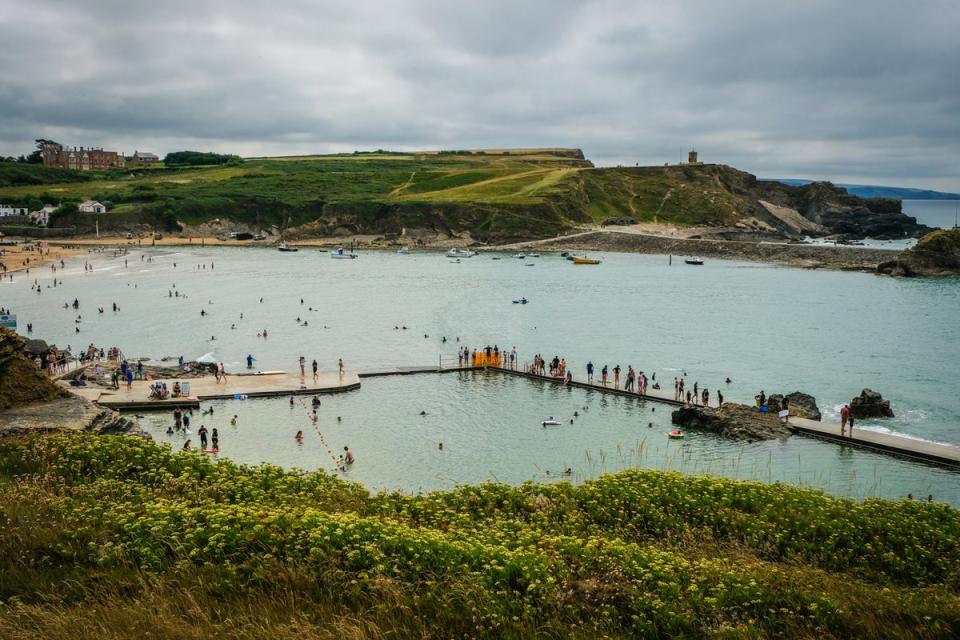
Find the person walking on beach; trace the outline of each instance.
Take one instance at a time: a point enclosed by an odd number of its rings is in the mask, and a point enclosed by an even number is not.
[[[312,367],[313,379],[314,383],[316,383],[318,379],[318,364],[315,358],[312,362]]]
[[[305,357],[301,355],[299,358],[299,365],[301,374],[301,378],[305,378]]]
[[[227,382],[226,378],[225,367],[221,361],[218,365],[218,382],[226,383]]]

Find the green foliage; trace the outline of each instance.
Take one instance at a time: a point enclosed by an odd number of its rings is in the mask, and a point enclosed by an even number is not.
[[[793,487],[646,471],[622,472],[579,485],[479,485],[426,495],[376,494],[322,472],[285,471],[269,465],[246,467],[128,437],[100,437],[77,434],[9,440],[0,444],[0,542],[7,555],[0,562],[0,598],[41,598],[44,585],[80,584],[90,579],[99,591],[131,569],[154,580],[177,580],[190,567],[206,572],[205,589],[226,595],[263,593],[291,566],[350,606],[362,607],[390,590],[392,605],[436,626],[438,637],[496,635],[529,637],[533,628],[549,635],[645,637],[722,635],[726,637],[852,637],[882,624],[887,633],[947,638],[960,630],[960,514],[949,507],[916,502],[852,501]],[[870,612],[849,605],[854,596],[870,602]]]
[[[185,151],[167,153],[163,161],[166,166],[199,165],[223,165],[231,163],[238,164],[242,161],[239,156],[227,154],[219,154],[211,152]]]
[[[0,187],[6,187],[26,185],[48,185],[71,182],[88,182],[98,177],[98,174],[44,166],[31,163],[0,162]]]

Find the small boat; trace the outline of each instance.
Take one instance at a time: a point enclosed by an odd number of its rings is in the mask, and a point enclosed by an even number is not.
[[[695,265],[703,265],[704,261],[699,257],[692,257],[685,259],[685,264]]]
[[[682,439],[684,438],[684,434],[683,432],[679,430],[674,430],[676,431],[672,431],[667,434],[670,439]]]
[[[278,247],[278,250],[282,252],[297,252],[298,248],[290,246],[285,243],[281,243]]]
[[[468,258],[476,256],[476,252],[470,250],[454,248],[447,252],[446,256],[452,258]]]
[[[356,253],[346,253],[342,246],[336,250],[338,251],[331,253],[331,258],[338,259],[354,259],[358,257]]]
[[[452,260],[447,261],[452,264],[460,264],[461,262],[459,258]]]
[[[540,254],[536,253],[532,254],[531,254],[527,257],[534,258],[539,258],[541,257]]]
[[[494,260],[501,260],[501,257],[497,256],[495,256],[490,259]]]
[[[532,267],[536,265],[533,263],[526,263],[525,266],[530,267]]]
[[[526,255],[522,253],[517,253],[519,254],[515,254],[513,257],[517,259],[525,259],[526,257]]]
[[[576,265],[596,265],[601,264],[601,261],[596,259],[592,259],[585,257],[578,257],[574,256],[572,261]]]
[[[561,424],[561,422],[552,418],[547,420],[542,421],[542,425],[543,427],[550,426],[556,426]]]
[[[560,254],[561,257],[566,258],[570,258],[571,256],[571,254],[570,253],[565,251]]]
[[[527,304],[529,300],[524,297],[520,298],[522,299],[513,300],[512,302],[515,304]]]

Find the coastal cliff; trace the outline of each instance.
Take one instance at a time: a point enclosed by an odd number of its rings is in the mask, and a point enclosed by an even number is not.
[[[915,246],[900,253],[895,259],[883,262],[877,266],[877,271],[882,274],[897,276],[951,276],[960,275],[960,229],[954,228],[934,231],[922,237]]]
[[[600,224],[663,223],[700,229],[700,237],[719,240],[799,240],[806,236],[834,238],[841,241],[870,237],[887,239],[918,236],[930,230],[901,212],[899,199],[861,198],[827,182],[795,186],[757,179],[755,175],[721,164],[683,164],[635,167],[595,167],[579,149],[499,149],[401,153],[385,152],[275,158],[251,158],[225,166],[143,167],[131,171],[91,172],[74,181],[40,166],[3,182],[4,167],[0,167],[0,201],[35,209],[50,201],[62,204],[51,216],[49,234],[89,235],[162,232],[194,237],[213,227],[225,237],[237,230],[293,239],[371,235],[398,236],[405,230],[441,238],[459,238],[489,244],[545,238]],[[93,199],[106,205],[106,214],[94,216],[77,212],[77,203]]]

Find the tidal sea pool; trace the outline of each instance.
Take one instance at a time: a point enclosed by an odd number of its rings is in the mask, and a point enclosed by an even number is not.
[[[519,260],[508,254],[483,254],[454,264],[441,253],[366,251],[357,260],[331,260],[329,254],[308,248],[288,255],[269,249],[192,247],[134,249],[126,258],[100,252],[69,261],[65,269],[38,268],[0,284],[0,305],[17,312],[21,334],[31,322],[34,335],[62,346],[119,346],[128,357],[197,357],[208,352],[226,363],[227,371],[243,371],[247,353],[256,357],[256,368],[294,370],[300,354],[331,371],[341,357],[350,371],[455,361],[459,345],[516,347],[522,363],[539,354],[565,357],[577,373],[588,362],[653,371],[666,387],[682,374],[733,401],[749,402],[761,388],[768,394],[798,390],[814,395],[828,420],[865,386],[882,392],[898,417],[857,424],[929,440],[960,444],[960,279],[891,279],[867,274],[804,270],[747,262],[712,260],[700,267],[686,265],[677,257],[598,253],[602,266],[575,266],[552,253]],[[669,407],[643,408],[635,401],[590,396],[590,392],[538,388],[539,383],[493,375],[445,374],[366,379],[359,391],[323,398],[320,427],[329,440],[350,445],[360,461],[347,474],[371,487],[418,491],[489,479],[511,482],[546,478],[570,466],[574,480],[625,467],[647,466],[807,484],[850,496],[927,494],[956,503],[960,498],[955,475],[933,467],[796,437],[780,442],[744,445],[693,433],[681,444],[666,441]],[[309,423],[282,399],[211,403],[218,418],[238,413],[237,434],[225,423],[221,454],[245,462],[265,461],[306,468],[333,467],[328,455],[316,456],[317,435],[298,446],[291,437],[298,427],[311,434]],[[541,429],[539,420],[579,407],[589,407],[571,428]],[[163,442],[166,416],[147,415],[141,422]],[[77,298],[80,312],[62,307]],[[530,304],[512,304],[523,295]]]

